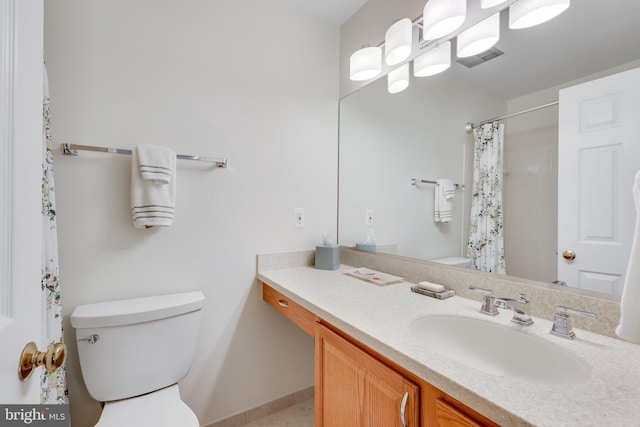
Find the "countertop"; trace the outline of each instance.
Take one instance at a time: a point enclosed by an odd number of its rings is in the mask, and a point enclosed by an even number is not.
[[[411,283],[404,282],[380,286],[343,274],[354,267],[342,265],[338,271],[319,270],[309,266],[273,269],[259,269],[257,278],[392,361],[503,426],[581,426],[640,426],[640,346],[576,328],[576,339],[570,340],[550,335],[551,321],[534,317],[534,324],[530,326],[519,326],[511,322],[511,312],[503,312],[496,318],[479,314],[479,302],[458,296],[443,300],[439,300],[410,292]],[[556,384],[538,383],[488,374],[452,360],[425,345],[410,334],[409,329],[413,321],[424,316],[443,314],[465,316],[488,322],[494,322],[538,337],[561,347],[583,360],[590,371],[589,379],[578,384]]]

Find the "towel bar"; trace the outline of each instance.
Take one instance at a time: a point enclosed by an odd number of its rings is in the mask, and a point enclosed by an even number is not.
[[[113,148],[96,146],[92,146],[64,143],[61,144],[62,150],[64,155],[78,156],[77,150],[103,152],[115,154],[131,155],[133,150],[127,149]],[[190,160],[213,163],[218,167],[223,168],[227,167],[227,158],[215,158],[199,156],[177,154],[176,157],[182,160]]]
[[[420,183],[437,184],[437,181],[431,180],[427,180],[417,179],[413,178],[411,181],[411,185],[415,185],[414,186]],[[457,189],[463,189],[466,187],[463,185],[454,183],[454,187]]]

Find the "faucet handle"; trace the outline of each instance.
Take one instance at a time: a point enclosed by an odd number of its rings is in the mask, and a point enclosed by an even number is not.
[[[494,316],[499,314],[499,310],[494,306],[495,299],[492,294],[493,290],[477,287],[472,285],[468,287],[471,290],[483,293],[482,304],[480,310],[481,313],[489,315]]]
[[[562,306],[558,306],[555,316],[553,326],[550,332],[551,334],[568,339],[575,339],[575,334],[572,329],[570,322],[570,318],[569,314],[579,315],[588,318],[597,319],[597,315],[594,313]]]

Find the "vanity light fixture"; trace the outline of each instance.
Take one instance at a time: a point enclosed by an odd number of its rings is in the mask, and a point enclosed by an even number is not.
[[[446,41],[414,59],[414,76],[419,77],[423,77],[432,76],[442,72],[449,68],[451,64],[451,41]]]
[[[557,16],[570,7],[570,0],[520,0],[509,6],[509,28],[514,29],[521,29],[531,27],[545,22]]]
[[[474,22],[463,31],[457,31],[463,24],[466,18],[466,0],[428,0],[423,10],[423,15],[412,20],[406,18],[400,19],[390,26],[385,35],[385,40],[374,47],[363,47],[350,56],[350,78],[354,81],[366,81],[374,79],[382,73],[382,48],[385,48],[385,61],[388,66],[398,65],[410,58],[413,45],[413,25],[422,29],[422,36],[419,45],[420,49],[431,48],[427,52],[414,58],[414,76],[419,77],[435,75],[449,68],[451,64],[451,39],[457,37],[457,55],[461,58],[472,57],[486,51],[496,44],[500,36],[500,13],[509,8],[509,29],[527,28],[548,21],[570,7],[570,0],[480,0],[481,9],[497,8],[490,17],[484,18],[487,13],[479,15],[484,19],[478,22],[479,17],[474,17]],[[388,88],[391,93],[396,93],[405,89],[409,84],[407,63],[388,73]]]
[[[493,7],[499,5],[503,3],[508,0],[480,0],[480,2],[481,8],[485,9]]]
[[[460,33],[457,37],[457,56],[462,58],[475,55],[485,51],[495,45],[499,39],[500,35],[500,16],[498,12]]]
[[[350,79],[356,81],[363,81],[371,79],[379,75],[382,70],[382,49],[379,47],[364,47],[352,54],[350,58]]]
[[[440,38],[453,32],[461,26],[466,18],[466,0],[428,0],[423,10],[423,36],[424,40],[434,40]]]
[[[408,18],[404,18],[397,21],[392,25],[390,26],[385,35],[385,60],[388,65],[395,65],[400,63],[405,60],[410,56],[412,47],[413,26],[412,21]]]
[[[409,85],[409,63],[406,63],[391,71],[387,76],[388,80],[388,89],[389,93],[394,94],[402,91],[406,89]]]

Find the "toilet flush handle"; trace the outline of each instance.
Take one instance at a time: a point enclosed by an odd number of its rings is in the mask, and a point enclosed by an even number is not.
[[[94,344],[99,341],[99,335],[95,334],[93,334],[86,338],[82,338],[77,340],[79,342],[87,342],[90,344]]]

